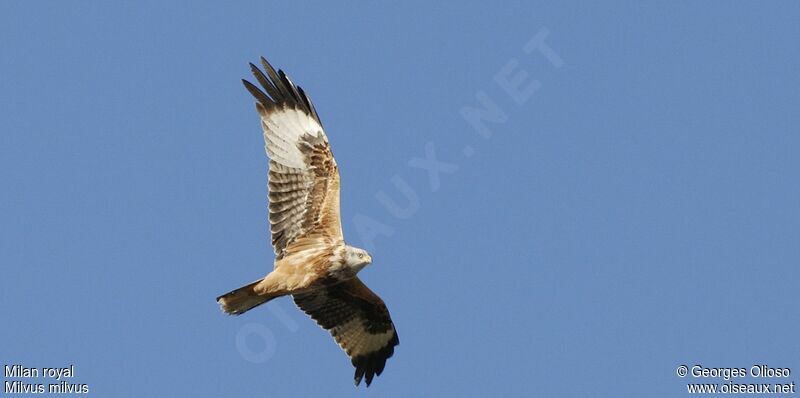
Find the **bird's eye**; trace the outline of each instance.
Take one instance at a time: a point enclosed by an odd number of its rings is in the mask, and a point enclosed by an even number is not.
[[[358,257],[361,258],[363,258],[363,253],[358,253]]]

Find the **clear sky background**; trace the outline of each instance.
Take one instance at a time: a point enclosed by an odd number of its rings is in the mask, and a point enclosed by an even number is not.
[[[279,2],[16,2],[0,4],[0,363],[42,367],[75,365],[74,383],[88,383],[93,397],[465,396],[686,396],[686,380],[676,376],[676,366],[745,367],[760,364],[793,369],[786,382],[800,382],[800,268],[800,46],[800,4],[793,2],[712,2],[618,3],[509,2],[504,5],[347,2],[343,4]],[[284,298],[239,317],[223,316],[213,298],[264,275],[273,265],[266,218],[266,156],[253,100],[239,82],[261,54],[285,71],[314,98],[341,170],[344,231],[349,243],[371,249],[375,262],[360,275],[388,303],[402,343],[368,391],[352,386],[352,366],[331,338]],[[487,105],[492,109],[480,129],[461,114]],[[443,165],[416,167],[429,148]],[[527,44],[538,35],[552,51]]]

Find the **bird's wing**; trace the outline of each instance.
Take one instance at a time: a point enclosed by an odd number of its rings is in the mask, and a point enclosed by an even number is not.
[[[269,157],[269,216],[274,250],[278,258],[283,257],[285,249],[300,237],[314,237],[335,242],[342,240],[339,203],[339,172],[329,144],[316,111],[311,101],[301,88],[293,84],[283,71],[277,71],[262,56],[261,60],[267,75],[250,63],[253,74],[266,93],[248,81],[243,80],[245,87],[257,99],[256,108],[261,118],[266,150]]]
[[[368,387],[374,376],[382,373],[387,359],[393,355],[395,346],[400,343],[388,310],[383,301],[356,277],[345,282],[307,293],[294,295],[294,302],[323,328],[329,331],[339,345],[350,358],[355,370],[355,384],[358,385],[364,376]]]

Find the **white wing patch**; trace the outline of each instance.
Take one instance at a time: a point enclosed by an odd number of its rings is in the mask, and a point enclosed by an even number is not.
[[[367,332],[363,324],[364,320],[356,317],[345,323],[337,326],[331,329],[331,332],[334,336],[339,346],[349,355],[359,355],[374,352],[386,346],[395,333],[394,327],[382,333],[372,334]]]
[[[265,148],[270,159],[284,166],[302,170],[307,168],[303,154],[298,147],[300,137],[306,134],[321,138],[327,143],[327,139],[320,124],[304,112],[293,108],[286,108],[268,113],[260,110],[265,142]]]

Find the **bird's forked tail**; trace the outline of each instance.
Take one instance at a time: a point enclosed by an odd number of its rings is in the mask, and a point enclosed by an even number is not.
[[[282,295],[282,294],[257,293],[255,287],[264,280],[261,279],[220,296],[216,299],[223,311],[230,315],[239,315],[253,308],[269,301]]]

